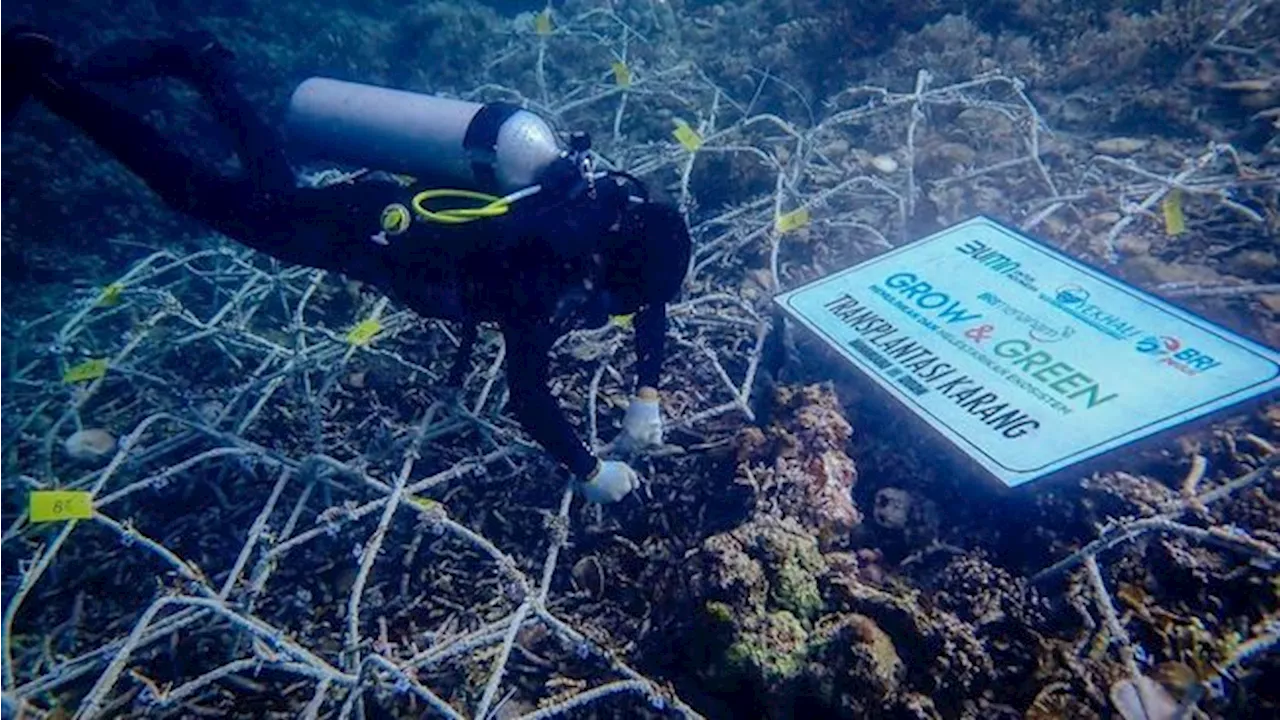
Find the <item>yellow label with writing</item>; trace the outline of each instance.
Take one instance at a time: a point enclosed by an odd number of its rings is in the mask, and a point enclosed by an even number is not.
[[[349,331],[346,337],[347,341],[352,345],[359,346],[367,346],[371,341],[382,329],[380,322],[377,318],[369,318],[360,322]]]
[[[29,513],[31,521],[34,523],[85,519],[93,518],[92,496],[90,492],[84,491],[33,491],[30,495]]]
[[[97,301],[98,306],[105,307],[112,307],[118,305],[124,288],[123,284],[117,283],[111,283],[104,288]]]
[[[682,120],[678,119],[675,122],[676,126],[672,133],[675,138],[684,148],[690,152],[694,152],[698,150],[703,142],[701,136],[689,124]]]
[[[809,224],[810,220],[810,215],[807,208],[800,208],[778,216],[775,221],[775,229],[778,234],[784,234],[801,228]]]
[[[86,360],[67,369],[62,378],[63,382],[69,384],[94,380],[104,376],[108,368],[108,359],[91,359]]]
[[[634,313],[621,315],[613,315],[609,316],[609,322],[613,325],[625,329],[631,329],[633,325]]]
[[[1186,228],[1184,215],[1181,201],[1182,195],[1180,190],[1175,189],[1166,195],[1161,204],[1166,233],[1171,236],[1181,234]]]
[[[625,62],[619,61],[612,62],[612,68],[616,84],[621,87],[626,88],[631,86],[631,72]]]
[[[539,35],[549,35],[552,30],[552,24],[550,10],[549,8],[538,13],[535,18],[534,24],[535,32]]]

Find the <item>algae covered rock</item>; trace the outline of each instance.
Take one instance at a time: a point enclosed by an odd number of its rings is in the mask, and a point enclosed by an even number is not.
[[[794,519],[755,518],[732,531],[709,537],[695,559],[697,592],[715,601],[727,603],[741,613],[761,613],[773,608],[789,611],[794,617],[810,620],[822,609],[822,601],[817,578],[827,571],[826,564],[815,540]]]
[[[818,680],[819,694],[832,705],[850,710],[870,710],[863,702],[867,698],[874,699],[871,708],[879,707],[879,701],[897,692],[905,673],[905,666],[898,653],[893,640],[872,618],[856,613],[826,615],[815,632],[815,641],[811,650],[813,658],[819,661],[814,670]]]
[[[808,649],[809,634],[796,616],[785,610],[747,617],[737,630],[734,640],[725,653],[725,661],[729,670],[745,674],[768,686],[774,686],[794,680],[803,668]]]

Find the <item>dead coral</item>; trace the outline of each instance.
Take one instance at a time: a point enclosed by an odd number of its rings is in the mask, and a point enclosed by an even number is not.
[[[819,693],[844,713],[874,711],[882,700],[896,693],[905,674],[905,667],[889,634],[867,616],[855,613],[827,615],[814,633],[818,638],[812,656],[819,661],[817,670]]]
[[[973,686],[989,676],[994,670],[992,659],[975,629],[952,613],[929,607],[926,596],[920,591],[897,585],[891,591],[879,590],[850,577],[833,577],[828,579],[832,608],[841,608],[870,617],[892,637],[908,670],[908,684],[910,688],[930,695],[936,704],[951,705],[972,694]]]
[[[824,548],[841,542],[852,529],[861,523],[861,514],[854,505],[850,492],[857,479],[857,470],[845,449],[853,430],[844,418],[833,390],[828,385],[811,385],[799,388],[781,387],[776,390],[777,420],[766,431],[748,427],[738,438],[739,477],[754,488],[757,511],[769,515],[795,518],[815,531]]]
[[[935,568],[923,570],[922,589],[912,588],[885,572],[881,555],[870,547],[852,551],[837,549],[859,517],[848,493],[857,475],[845,449],[852,432],[829,385],[777,388],[775,422],[765,429],[746,428],[737,436],[737,481],[754,489],[753,514],[737,528],[708,538],[690,558],[689,597],[709,622],[712,647],[704,677],[714,685],[750,689],[780,717],[794,712],[798,702],[817,703],[823,710],[851,716],[896,712],[925,717],[956,712],[977,687],[997,674],[995,656],[1000,657],[1001,677],[1030,672],[1035,663],[1029,653],[1009,653],[1010,640],[993,631],[1034,618],[1014,577],[977,553],[948,558]],[[899,524],[936,528],[936,512],[928,512],[928,500],[902,502]]]
[[[801,692],[808,703],[817,700],[824,709],[847,715],[905,711],[913,693],[922,693],[945,705],[957,703],[995,670],[977,626],[956,614],[934,606],[922,592],[894,583],[889,591],[865,585],[859,573],[860,558],[851,553],[818,554],[816,543],[793,518],[756,517],[734,530],[708,539],[692,561],[691,586],[720,652],[715,653],[703,676],[716,687],[748,687],[780,717],[793,712]],[[984,561],[971,559],[945,573],[942,582],[955,595],[942,595],[963,614],[990,622],[1005,615],[1023,617],[1024,611],[1013,606],[1013,582]],[[980,576],[996,579],[970,608],[958,596],[974,588]]]
[[[1036,619],[1033,607],[1027,601],[1027,593],[1007,570],[993,565],[982,552],[972,552],[961,555],[953,556],[932,580],[931,585],[937,588],[932,598],[940,608],[953,613],[978,629],[1004,621],[1013,621],[1023,625]]]

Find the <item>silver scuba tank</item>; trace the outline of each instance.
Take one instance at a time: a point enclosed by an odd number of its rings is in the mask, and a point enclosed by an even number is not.
[[[565,154],[550,126],[539,115],[506,103],[483,104],[314,76],[300,84],[291,96],[284,130],[292,148],[307,158],[345,163],[419,177],[434,183],[452,183],[462,188],[507,193],[534,184],[542,170]]]

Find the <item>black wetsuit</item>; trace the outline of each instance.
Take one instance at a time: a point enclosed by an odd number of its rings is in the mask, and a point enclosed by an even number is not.
[[[601,186],[595,194],[540,193],[514,204],[505,216],[461,225],[446,225],[414,219],[402,234],[383,234],[381,214],[393,202],[409,207],[417,189],[391,181],[367,181],[316,188],[299,187],[277,137],[236,90],[221,58],[193,63],[188,55],[161,52],[141,65],[135,57],[118,68],[72,70],[64,64],[49,61],[14,78],[15,68],[5,68],[4,85],[16,80],[22,91],[78,127],[148,184],[169,206],[246,245],[287,262],[341,273],[375,286],[420,314],[463,323],[463,343],[452,381],[459,381],[479,321],[497,322],[505,337],[508,380],[513,410],[529,434],[578,477],[590,473],[596,463],[559,408],[548,387],[549,350],[556,339],[574,326],[599,324],[606,318],[592,284],[596,242],[618,224],[620,208],[617,185]],[[92,89],[92,83],[115,76],[171,75],[191,83],[201,92],[219,121],[230,130],[244,171],[230,178],[195,162],[140,119]],[[665,305],[640,307],[635,322],[638,361],[637,386],[657,387],[666,324]]]

